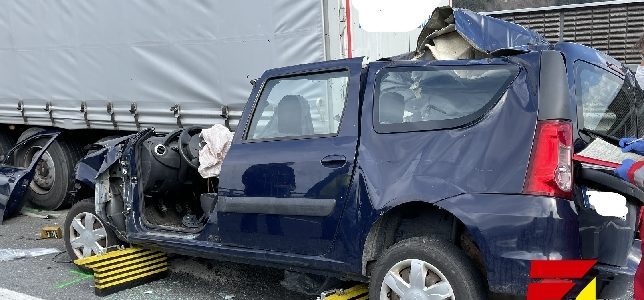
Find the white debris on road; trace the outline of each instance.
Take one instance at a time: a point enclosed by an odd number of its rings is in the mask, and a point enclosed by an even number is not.
[[[55,254],[60,252],[60,250],[53,248],[35,248],[31,249],[0,249],[0,261],[8,261],[23,258],[29,257],[33,257],[50,254]],[[5,298],[0,297],[1,300]]]

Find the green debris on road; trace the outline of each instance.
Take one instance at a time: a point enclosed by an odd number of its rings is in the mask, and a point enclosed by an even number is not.
[[[61,289],[66,287],[80,282],[86,280],[92,280],[94,275],[90,272],[84,272],[76,270],[69,270],[69,272],[77,276],[76,277],[76,278],[64,282],[57,285],[56,284],[56,288]]]

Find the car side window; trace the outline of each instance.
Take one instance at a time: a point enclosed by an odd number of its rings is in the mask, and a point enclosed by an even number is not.
[[[588,129],[619,138],[630,136],[635,136],[636,132],[635,119],[635,114],[633,105],[635,102],[633,88],[627,81],[603,69],[588,63],[582,62],[577,62],[575,70],[575,81],[577,102],[581,104],[582,113],[581,116],[582,122],[579,126]]]
[[[452,128],[465,125],[475,121],[479,118],[496,103],[505,92],[519,71],[518,67],[511,65],[477,65],[475,66],[443,66],[421,67],[395,67],[387,69],[381,72],[378,79],[374,109],[374,126],[377,132],[382,133],[401,132]]]
[[[259,140],[334,135],[338,133],[340,123],[346,100],[349,71],[336,71],[335,72],[317,73],[271,79],[266,82],[257,104],[246,136],[246,140]]]

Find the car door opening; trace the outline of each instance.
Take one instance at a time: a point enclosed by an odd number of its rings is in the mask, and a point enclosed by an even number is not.
[[[216,201],[216,191],[218,183],[218,178],[202,178],[196,169],[182,156],[179,148],[183,147],[180,136],[180,131],[167,134],[155,135],[140,142],[138,149],[140,160],[139,164],[141,197],[141,213],[144,224],[148,226],[160,229],[194,232],[201,230],[206,223]],[[199,134],[194,134],[186,145],[193,144],[194,140],[200,139]],[[162,146],[166,151],[156,151]]]

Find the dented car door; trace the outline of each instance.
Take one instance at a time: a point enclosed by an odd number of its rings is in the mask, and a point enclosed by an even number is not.
[[[310,255],[321,255],[330,249],[347,199],[354,163],[358,138],[357,120],[359,100],[360,77],[362,58],[348,60],[326,62],[304,66],[298,66],[269,71],[256,84],[259,89],[252,95],[247,108],[234,137],[233,143],[222,167],[217,208],[220,238],[223,244],[252,248]]]

